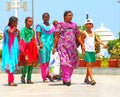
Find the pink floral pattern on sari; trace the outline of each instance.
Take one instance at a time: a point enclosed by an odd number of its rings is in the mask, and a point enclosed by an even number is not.
[[[75,35],[80,35],[80,32],[76,24],[72,22],[68,23],[62,22],[60,22],[57,27],[56,31],[61,33],[60,34],[60,35],[58,43],[58,51],[60,58],[61,65],[63,65],[68,66],[72,68],[77,68],[79,64],[78,59],[78,55],[76,43],[76,39]]]

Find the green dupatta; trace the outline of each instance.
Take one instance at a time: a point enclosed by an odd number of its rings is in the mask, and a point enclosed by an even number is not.
[[[25,27],[21,29],[20,34],[20,39],[22,39],[26,42],[30,42],[34,35],[34,32],[32,28],[29,29]]]

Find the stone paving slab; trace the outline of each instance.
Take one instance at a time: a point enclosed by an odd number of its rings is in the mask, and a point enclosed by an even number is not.
[[[15,74],[15,82],[19,84],[18,85],[17,87],[13,87],[7,86],[7,74],[0,74],[0,97],[120,97],[120,76],[118,75],[94,75],[94,77],[97,83],[95,86],[87,85],[83,83],[85,75],[83,74],[73,74],[72,79],[72,85],[70,86],[66,86],[62,85],[62,81],[56,81],[52,83],[52,82],[47,83],[43,83],[40,74],[33,74],[32,77],[32,81],[34,81],[34,84],[21,84],[20,81],[20,74]]]

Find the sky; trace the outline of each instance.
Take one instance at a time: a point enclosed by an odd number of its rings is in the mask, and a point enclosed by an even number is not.
[[[94,29],[98,28],[100,27],[102,22],[104,23],[104,26],[108,28],[114,33],[115,37],[118,37],[118,33],[120,30],[120,3],[118,3],[118,0],[34,0],[34,26],[38,24],[40,22],[42,22],[42,14],[46,12],[48,12],[50,15],[50,22],[52,22],[54,20],[63,21],[63,17],[64,11],[69,10],[71,10],[73,13],[73,22],[77,23],[79,25],[83,25],[86,18],[86,13],[88,13],[90,18],[93,20],[94,24]],[[10,16],[14,16],[15,14],[15,10],[13,9],[9,10],[11,11],[6,11],[6,2],[11,2],[11,0],[0,0],[0,30],[3,30],[7,23]],[[18,23],[18,27],[20,30],[23,26],[24,28],[24,21],[27,16],[32,16],[32,0],[20,0],[22,1],[21,3],[23,4],[24,1],[28,2],[27,3],[27,11],[24,11],[21,7],[18,12],[18,17],[19,21]]]

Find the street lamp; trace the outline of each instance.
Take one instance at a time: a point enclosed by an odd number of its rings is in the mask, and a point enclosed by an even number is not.
[[[13,9],[15,9],[15,16],[18,17],[18,10],[19,8],[23,8],[24,11],[28,10],[27,9],[27,2],[25,2],[22,4],[21,5],[21,0],[11,0],[11,4],[10,2],[6,2],[6,10],[9,11],[10,11],[11,7]]]
[[[86,19],[89,19],[89,16],[87,11],[86,14]]]
[[[32,12],[33,24],[32,28],[34,29],[34,0],[32,0]]]
[[[119,28],[120,26],[120,15],[119,17]],[[119,3],[120,3],[120,0],[116,1]],[[120,27],[119,30],[120,32]]]

